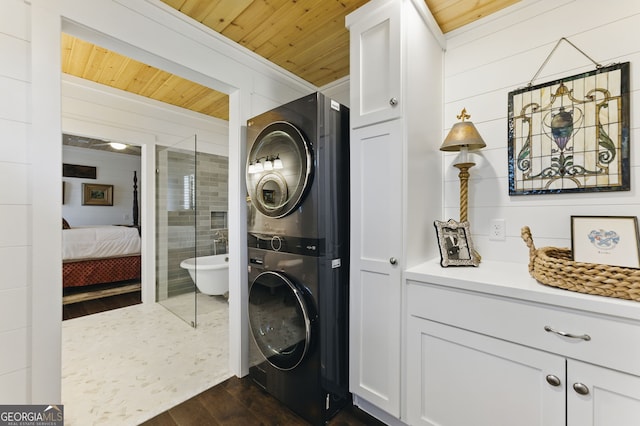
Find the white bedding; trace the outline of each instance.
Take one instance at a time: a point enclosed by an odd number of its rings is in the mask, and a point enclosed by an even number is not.
[[[63,260],[78,259],[90,259],[139,254],[141,246],[141,240],[137,229],[123,226],[87,226],[83,227],[74,227],[70,229],[64,229],[62,237],[63,247]]]

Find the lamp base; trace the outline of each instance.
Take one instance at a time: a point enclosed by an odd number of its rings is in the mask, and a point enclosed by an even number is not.
[[[462,222],[467,221],[468,199],[468,182],[470,175],[468,170],[476,164],[472,162],[465,162],[463,163],[454,164],[454,166],[460,170],[459,174],[460,186],[460,221]]]
[[[459,174],[460,184],[460,221],[464,222],[468,221],[468,180],[470,176],[468,170],[476,164],[472,162],[465,162],[454,164],[454,166],[460,170]],[[481,257],[474,247],[473,251],[473,255],[477,258],[479,263],[481,261]]]

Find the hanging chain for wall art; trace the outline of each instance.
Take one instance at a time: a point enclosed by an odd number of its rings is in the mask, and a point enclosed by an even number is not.
[[[629,153],[629,62],[604,67],[592,60],[596,66],[596,70],[533,86],[531,82],[526,88],[516,90],[509,93],[509,147],[509,195],[602,191],[630,190]],[[532,80],[536,77],[549,59],[550,54]],[[582,51],[563,37],[566,41],[586,56]]]

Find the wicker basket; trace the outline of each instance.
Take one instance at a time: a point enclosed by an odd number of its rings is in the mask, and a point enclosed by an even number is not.
[[[640,269],[629,268],[598,264],[576,262],[572,260],[571,251],[566,248],[544,247],[539,249],[535,248],[529,227],[525,226],[521,231],[521,235],[529,249],[529,271],[531,276],[543,284],[576,292],[640,301]]]

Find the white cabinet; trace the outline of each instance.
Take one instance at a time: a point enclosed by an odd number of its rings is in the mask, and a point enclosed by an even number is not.
[[[640,422],[640,377],[577,361],[569,360],[567,364],[567,426],[607,426],[611,425],[620,426],[637,426]]]
[[[403,306],[402,271],[411,264],[436,254],[433,234],[433,220],[441,216],[441,156],[438,150],[442,135],[442,50],[425,23],[426,8],[422,0],[373,0],[346,17],[351,39],[351,130],[350,148],[351,152],[350,325],[350,391],[355,395],[358,406],[363,400],[396,419],[401,417],[401,393],[403,330],[402,312]]]
[[[409,415],[408,422],[412,425],[439,426],[464,426],[472,424],[476,426],[557,426],[563,425],[572,426],[636,426],[640,417],[640,377],[585,363],[553,354],[411,316],[408,326],[408,358],[409,372],[407,376]]]
[[[487,281],[466,281],[472,274],[467,271],[458,274],[447,271],[446,285],[433,284],[427,279],[422,282],[411,279],[407,282],[407,372],[404,390],[407,396],[407,422],[412,425],[464,426],[470,424],[481,426],[511,425],[624,426],[636,425],[640,416],[640,318],[639,307],[624,301],[590,299],[564,290],[548,290],[523,275],[525,286],[513,285],[509,290],[518,290],[513,294],[534,299],[558,297],[550,304],[504,296],[505,289],[502,283],[494,285],[502,294],[492,294]],[[597,308],[599,301],[608,313],[592,312],[571,307],[574,301]],[[482,264],[485,271],[475,270],[478,275],[500,275],[497,268]],[[631,317],[621,317],[623,309],[632,313]],[[513,274],[511,280],[519,280],[519,275]],[[524,292],[522,287],[533,290]]]
[[[401,148],[399,150],[400,120],[360,128],[351,134],[351,215],[358,219],[351,222],[350,326],[350,390],[391,414],[399,417],[400,379],[401,315],[401,270],[398,262],[402,255],[402,226],[397,211],[402,202],[402,192],[398,189],[402,187]]]
[[[541,426],[560,426],[565,424],[565,405],[564,396],[565,358],[555,355],[422,319],[411,316],[408,325],[408,372],[407,376],[408,394],[408,423],[412,425],[445,426]],[[547,383],[546,376],[554,376],[558,381],[557,387]]]
[[[371,9],[362,8],[348,16],[348,24],[351,38],[350,47],[350,82],[351,88],[350,119],[352,128],[357,128],[372,123],[385,121],[400,117],[402,109],[401,98],[401,49],[400,24],[401,2],[395,2],[385,3],[382,7]],[[357,14],[367,14],[363,18]]]

